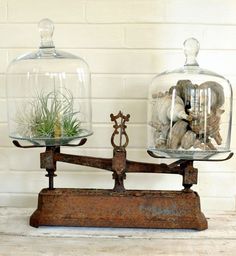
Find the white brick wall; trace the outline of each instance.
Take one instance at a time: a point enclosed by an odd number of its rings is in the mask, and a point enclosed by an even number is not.
[[[146,101],[148,85],[152,77],[157,73],[183,64],[184,60],[182,49],[182,43],[187,37],[194,36],[201,42],[201,51],[199,55],[199,63],[203,66],[221,73],[231,80],[234,90],[236,86],[236,17],[235,12],[236,4],[235,0],[120,0],[43,0],[39,1],[29,0],[0,0],[0,132],[1,136],[0,147],[0,206],[35,206],[37,202],[36,195],[41,188],[47,186],[47,180],[44,176],[45,172],[39,168],[39,149],[25,150],[14,148],[8,138],[6,114],[6,96],[4,78],[7,65],[15,56],[35,48],[39,45],[39,38],[37,28],[37,22],[43,18],[51,18],[55,23],[55,43],[57,47],[79,55],[87,61],[92,71],[92,86],[94,134],[85,146],[77,149],[65,148],[64,152],[107,157],[112,157],[110,138],[112,130],[108,115],[121,109],[125,113],[131,113],[131,120],[128,129],[130,140],[128,151],[128,159],[158,162],[147,155],[145,150],[146,142]],[[236,210],[236,157],[226,162],[216,163],[199,162],[195,165],[199,168],[199,184],[194,187],[202,197],[202,208],[212,210]],[[110,173],[105,172],[94,169],[59,163],[58,177],[54,180],[58,187],[87,187],[110,188],[114,185]],[[173,175],[156,175],[129,174],[125,183],[127,188],[160,189],[181,189],[181,178]],[[236,139],[233,133],[232,147],[236,148]],[[234,134],[236,123],[234,118],[233,132]]]

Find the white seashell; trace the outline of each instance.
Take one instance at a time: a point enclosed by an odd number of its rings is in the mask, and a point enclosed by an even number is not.
[[[190,120],[190,116],[186,114],[185,110],[183,110],[183,105],[179,104],[175,104],[173,109],[171,106],[167,111],[167,115],[168,119],[172,121],[173,122],[175,122],[180,119],[189,120]]]
[[[190,117],[186,114],[184,104],[182,99],[178,96],[173,96],[168,94],[161,97],[157,97],[156,100],[153,111],[154,111],[153,116],[153,120],[158,119],[161,123],[165,124],[169,124],[171,120],[171,122],[175,122],[181,119],[189,120]]]

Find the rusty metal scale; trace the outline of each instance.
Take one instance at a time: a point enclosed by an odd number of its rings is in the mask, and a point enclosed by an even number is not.
[[[59,146],[50,146],[46,147],[46,151],[40,155],[41,168],[46,169],[49,180],[49,187],[41,190],[38,197],[38,207],[30,218],[30,225],[34,227],[45,226],[69,226],[143,228],[168,228],[205,230],[208,227],[206,218],[201,211],[199,195],[191,189],[192,185],[197,183],[198,170],[194,168],[192,160],[178,160],[168,165],[163,163],[157,164],[129,161],[126,157],[126,150],[129,140],[126,130],[126,122],[129,121],[130,115],[124,115],[120,112],[116,115],[111,114],[111,119],[114,123],[114,131],[111,137],[111,143],[113,147],[113,159],[77,155],[63,154]],[[111,172],[114,180],[114,188],[110,190],[104,189],[54,188],[54,177],[56,176],[57,162],[64,162],[73,164],[98,168]],[[177,174],[183,177],[183,189],[180,191],[146,190],[126,190],[124,184],[126,173],[157,173]],[[23,148],[32,148],[37,146],[23,146],[17,141],[13,141],[15,146]],[[82,139],[78,145],[70,144],[66,146],[81,146],[86,143],[86,139]],[[233,154],[231,153],[225,160],[231,158]],[[156,157],[152,152],[148,152],[151,156]],[[118,135],[118,146],[115,142]]]

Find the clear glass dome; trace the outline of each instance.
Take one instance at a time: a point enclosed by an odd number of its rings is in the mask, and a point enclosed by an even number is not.
[[[92,134],[91,120],[90,73],[87,63],[82,59],[69,53],[56,50],[53,43],[52,38],[54,27],[52,21],[46,19],[39,21],[39,29],[41,40],[41,44],[38,50],[24,55],[17,58],[10,63],[7,72],[7,90],[8,106],[9,136],[14,139],[22,140],[26,140],[36,145],[63,145],[73,140],[82,138]]]
[[[156,76],[153,80],[149,88],[148,111],[148,150],[158,156],[173,158],[188,159],[206,159],[216,154],[230,151],[231,126],[232,118],[232,88],[228,80],[222,76],[211,71],[200,68],[196,59],[199,49],[199,42],[193,38],[189,38],[184,43],[184,52],[186,56],[186,62],[184,66],[178,69],[171,71],[167,71]]]

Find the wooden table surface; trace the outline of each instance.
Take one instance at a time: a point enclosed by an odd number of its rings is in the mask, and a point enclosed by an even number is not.
[[[0,208],[0,256],[43,256],[58,256],[62,255],[71,256],[84,256],[97,255],[108,256],[118,255],[122,256],[131,255],[139,256],[160,255],[169,255],[173,256],[186,255],[207,255],[236,256],[236,212],[218,213],[209,213],[205,214],[208,219],[209,229],[204,231],[184,230],[133,229],[94,228],[62,227],[47,227],[33,228],[28,225],[28,221],[33,209],[17,208]]]

